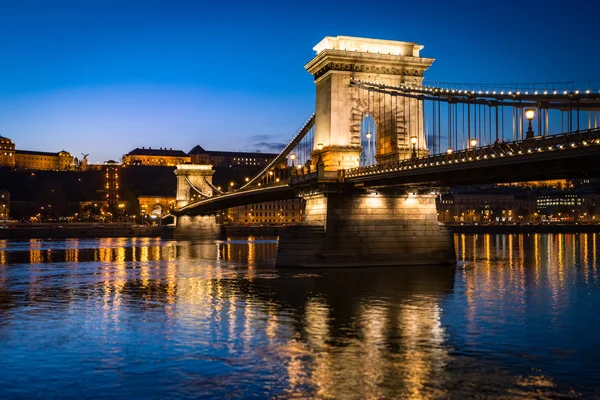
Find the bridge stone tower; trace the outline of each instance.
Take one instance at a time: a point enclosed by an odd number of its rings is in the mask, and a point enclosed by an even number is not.
[[[316,124],[312,156],[313,164],[319,165],[318,185],[299,190],[299,194],[306,200],[305,221],[302,225],[291,227],[280,236],[276,265],[284,267],[345,267],[453,264],[456,260],[452,233],[438,223],[435,202],[435,193],[421,191],[379,187],[370,189],[345,183],[336,171],[359,166],[361,149],[360,125],[365,115],[370,114],[376,122],[376,159],[378,163],[410,158],[412,150],[411,137],[417,137],[416,151],[419,156],[428,154],[422,123],[423,110],[421,101],[415,98],[399,98],[394,101],[391,96],[380,96],[351,84],[351,79],[361,80],[393,86],[422,84],[424,71],[432,64],[433,59],[419,57],[419,51],[424,47],[414,43],[338,36],[327,37],[313,48],[318,54],[304,67],[315,77],[316,91]]]
[[[212,165],[183,164],[178,166],[174,172],[177,177],[177,182],[176,205],[177,210],[191,203],[193,193],[196,193],[201,199],[202,195],[210,197],[214,194],[211,187],[213,174]],[[214,216],[186,215],[179,215],[176,219],[175,237],[179,238],[196,237],[215,237],[219,235],[220,229]]]
[[[191,197],[194,192],[200,195],[190,185],[205,195],[209,197],[213,195],[213,191],[207,182],[212,183],[212,177],[214,173],[212,169],[212,165],[182,164],[177,166],[177,168],[174,172],[177,177],[177,182],[176,205],[178,209],[187,205],[190,203]]]
[[[351,78],[395,86],[406,84],[421,85],[424,71],[433,63],[433,59],[420,57],[419,52],[424,47],[415,43],[341,36],[326,37],[313,48],[317,54],[305,67],[314,77],[316,86],[316,124],[312,157],[314,166],[321,157],[326,172],[358,167],[361,149],[360,127],[363,116],[370,114],[375,120],[377,129],[376,142],[377,163],[409,158],[412,149],[410,140],[413,136],[417,138],[417,152],[419,156],[428,154],[422,124],[422,103],[416,99],[408,99],[394,102],[390,96],[379,97],[374,94],[350,85]]]

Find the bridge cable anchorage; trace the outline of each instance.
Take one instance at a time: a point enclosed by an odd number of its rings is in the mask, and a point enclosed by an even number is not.
[[[204,176],[205,183],[215,192],[219,194],[224,194],[224,192],[212,184],[212,182],[208,181],[209,180],[205,177]]]
[[[189,176],[185,176],[185,179],[189,186],[195,191],[199,194],[201,194],[199,195],[204,198],[208,198],[211,197],[207,195],[202,192],[196,187],[192,184],[188,177]]]
[[[239,191],[245,190],[266,176],[273,167],[277,165],[287,158],[290,153],[301,141],[305,136],[313,127],[315,123],[315,114],[313,113],[307,121],[297,133],[294,137],[279,154],[262,170],[238,190]]]

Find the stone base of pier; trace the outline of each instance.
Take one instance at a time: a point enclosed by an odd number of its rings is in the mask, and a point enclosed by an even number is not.
[[[174,233],[174,237],[179,239],[194,238],[220,238],[225,234],[222,226],[216,223],[216,220],[214,216],[193,216],[183,215],[176,218],[176,225]]]
[[[366,194],[328,193],[306,196],[306,211],[304,223],[289,227],[280,237],[276,265],[280,267],[358,267],[456,264],[456,255],[452,233],[438,222],[434,194],[390,194],[374,193]]]

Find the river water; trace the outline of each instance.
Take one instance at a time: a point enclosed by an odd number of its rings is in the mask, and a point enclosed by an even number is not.
[[[275,270],[277,240],[254,237],[219,241],[178,241],[149,238],[0,241],[0,398],[8,398],[308,398],[561,398],[600,397],[600,289],[599,268],[600,234],[455,235],[459,263],[458,267],[378,268],[322,270]]]

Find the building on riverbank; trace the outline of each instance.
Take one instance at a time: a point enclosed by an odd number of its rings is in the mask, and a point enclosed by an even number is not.
[[[536,198],[534,192],[526,189],[502,187],[492,188],[457,188],[449,193],[439,195],[436,200],[438,212],[438,219],[442,222],[510,222],[527,221],[534,217],[536,212]]]
[[[0,189],[0,221],[4,220],[8,220],[10,215],[10,193],[8,190]]]
[[[256,225],[265,224],[284,224],[295,223],[303,221],[305,204],[304,200],[300,198],[254,204],[235,207],[231,208],[220,213],[220,222],[223,223]]]

